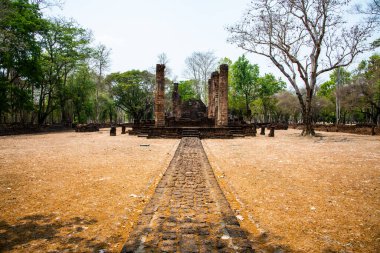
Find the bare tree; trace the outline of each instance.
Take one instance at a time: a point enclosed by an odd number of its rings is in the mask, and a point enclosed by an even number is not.
[[[201,75],[199,69],[197,60],[195,56],[195,53],[192,53],[194,54],[190,57],[186,58],[185,62],[186,66],[186,68],[185,73],[188,78],[195,80],[195,90],[198,95],[202,94],[201,93],[201,89],[200,85]]]
[[[166,54],[167,53],[162,53],[157,56],[158,62],[156,63],[160,64],[164,64],[165,66],[165,77],[169,77],[171,75],[172,71],[170,67],[168,67],[169,59]],[[152,68],[155,69],[155,67]]]
[[[207,103],[208,98],[208,94],[207,89],[208,79],[211,74],[216,69],[217,59],[212,51],[208,51],[206,52],[195,52],[189,57],[185,60],[186,68],[186,75],[191,79],[196,80],[196,91],[203,101]]]
[[[228,28],[231,35],[229,41],[236,44],[243,49],[269,58],[282,73],[294,88],[301,106],[304,128],[302,135],[315,135],[312,124],[312,102],[318,77],[322,74],[337,68],[347,66],[352,63],[357,55],[369,49],[368,41],[374,29],[374,22],[368,22],[349,26],[343,18],[345,8],[349,1],[343,0],[253,0],[249,11],[243,16],[243,20],[236,25]],[[300,90],[303,86],[307,92],[303,95]]]
[[[285,90],[275,95],[276,101],[277,114],[280,120],[284,121],[288,124],[290,120],[292,123],[297,124],[298,117],[300,114],[300,110],[299,103],[298,103],[296,95],[289,91]]]
[[[368,15],[368,18],[373,20],[379,24],[380,22],[380,0],[371,0],[366,4],[368,5],[364,6],[361,4],[355,5],[355,8],[358,13]]]
[[[366,5],[360,4],[355,5],[355,12],[359,14],[365,14],[369,22],[373,22],[377,27],[378,30],[380,30],[380,0],[370,0]],[[380,38],[377,38],[374,42],[373,40],[372,47],[375,48],[380,47]]]
[[[44,9],[54,7],[62,8],[64,1],[62,0],[31,0],[30,2],[33,4],[37,4],[40,9]]]
[[[93,58],[94,68],[97,76],[96,95],[96,109],[95,107],[96,120],[97,124],[99,121],[99,92],[105,87],[101,87],[104,85],[104,72],[109,68],[110,60],[110,56],[111,50],[107,48],[104,44],[99,44],[94,50],[93,54]]]
[[[158,64],[162,64],[167,65],[167,64],[169,61],[168,57],[167,57],[166,53],[162,53],[157,56],[158,60]]]

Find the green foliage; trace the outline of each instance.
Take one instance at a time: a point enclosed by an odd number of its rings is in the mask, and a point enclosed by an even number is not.
[[[246,109],[246,104],[245,99],[242,95],[237,92],[235,86],[234,88],[233,83],[229,83],[231,84],[229,87],[228,101],[228,105],[229,109],[233,115],[238,116],[243,116],[243,111],[244,113],[245,116],[247,114]]]
[[[140,120],[147,116],[152,109],[152,93],[151,93],[153,85],[152,80],[153,75],[146,71],[135,70],[131,70],[123,73],[112,73],[106,77],[107,82],[111,83],[116,106],[123,110],[132,117],[136,121]]]
[[[252,98],[253,97],[253,93],[259,77],[259,69],[258,65],[253,65],[249,63],[248,59],[246,59],[244,55],[240,57],[239,57],[237,61],[232,65],[232,76],[234,85],[236,88],[237,92],[242,94],[244,96],[248,96],[248,98]]]
[[[314,121],[317,122],[335,122],[336,118],[335,113],[335,105],[333,101],[332,102],[330,98],[321,96],[317,96],[313,101],[313,113],[312,111]]]
[[[0,50],[0,68],[8,70],[12,69],[17,76],[21,76],[34,81],[37,79],[39,74],[37,61],[41,51],[36,35],[46,29],[46,22],[44,21],[37,5],[28,3],[26,0],[16,0],[18,1],[2,0],[3,8],[4,8],[0,20],[0,37],[2,38]],[[11,77],[9,72],[4,75],[11,81],[16,76]]]
[[[101,122],[106,122],[108,118],[110,122],[113,122],[113,119],[116,119],[116,113],[117,115],[115,100],[114,102],[113,98],[108,95],[110,94],[103,93],[101,94],[100,94],[98,103],[99,103],[99,114]]]
[[[379,38],[374,41],[373,42],[371,45],[373,48],[377,48],[380,47],[380,38]]]
[[[10,86],[8,80],[3,77],[0,77],[0,121],[1,123],[1,119],[4,114],[9,112],[10,108],[10,100],[8,96],[10,92],[9,93]]]
[[[223,57],[225,58],[221,58],[218,63],[218,65],[227,64],[229,66],[231,66],[233,64],[232,60],[227,57]]]
[[[269,122],[269,114],[275,112],[276,98],[274,95],[279,92],[284,90],[286,86],[286,83],[280,79],[276,79],[274,75],[272,74],[265,74],[264,76],[259,78],[257,87],[256,91],[257,95],[257,100],[259,100],[262,108],[262,113],[264,122]]]
[[[280,79],[276,79],[273,74],[266,74],[260,77],[260,72],[257,64],[251,64],[243,54],[232,66],[231,69],[231,79],[229,91],[229,107],[231,111],[240,116],[243,112],[249,119],[251,115],[251,110],[258,118],[258,115],[264,115],[264,120],[267,121],[268,113],[275,110],[276,98],[273,96],[280,91],[285,89],[286,85],[287,84]]]
[[[200,97],[199,93],[198,95],[194,88],[195,86],[195,80],[187,80],[185,81],[181,81],[179,82],[178,91],[182,101],[184,102],[194,98],[199,99]]]
[[[95,83],[93,77],[89,68],[87,65],[81,65],[78,69],[69,79],[68,86],[68,95],[74,107],[75,115],[74,121],[80,123],[86,123],[91,116],[93,116],[93,107],[94,99],[93,95],[95,90]]]
[[[276,79],[274,75],[272,74],[266,74],[262,77],[260,77],[258,81],[257,94],[258,97],[264,99],[272,96],[280,91],[284,90],[286,87],[286,83],[280,79]]]
[[[380,55],[374,53],[365,64],[364,73],[360,73],[355,78],[356,81],[355,84],[357,88],[359,96],[358,100],[362,103],[362,111],[366,114],[371,118],[373,123],[379,123],[380,113]]]
[[[2,0],[0,7],[0,36],[1,40],[0,49],[0,91],[1,95],[0,102],[0,116],[4,116],[7,113],[11,113],[24,110],[30,111],[33,107],[32,102],[31,85],[39,81],[41,73],[39,67],[38,61],[41,51],[36,35],[45,29],[45,23],[41,16],[41,14],[37,5],[28,3],[26,0],[16,0],[18,1]]]
[[[40,63],[42,67],[43,75],[43,80],[39,84],[41,98],[39,102],[38,121],[40,124],[44,122],[47,116],[54,110],[59,109],[61,113],[61,123],[70,121],[66,107],[69,96],[67,81],[69,74],[85,60],[90,57],[90,52],[89,45],[91,38],[89,32],[82,28],[74,22],[61,19],[52,19],[47,22],[47,29],[41,35],[41,44],[43,52]]]
[[[60,18],[45,19],[40,9],[51,3],[50,1],[2,0],[0,4],[0,36],[1,40],[0,49],[0,122],[23,122],[27,120],[33,123],[43,124],[48,120],[53,123],[57,119],[63,123],[70,122],[73,118],[77,122],[84,123],[94,118],[94,109],[99,107],[100,102],[94,100],[95,91],[94,86],[95,78],[89,66],[91,56],[98,60],[98,55],[93,55],[94,50],[90,48],[91,34],[73,21]],[[107,64],[102,61],[102,68],[105,69]],[[105,92],[105,96],[111,99],[110,95]],[[110,52],[104,47],[105,53]],[[104,93],[104,88],[99,91]]]
[[[331,97],[335,91],[337,82],[338,83],[339,81],[341,86],[342,86],[350,82],[351,80],[351,73],[343,68],[338,68],[333,71],[330,75],[330,79],[322,84],[319,89],[317,94],[318,96]],[[361,66],[363,63],[362,61]]]
[[[333,71],[330,75],[330,79],[320,85],[313,102],[313,117],[315,121],[328,122],[336,122],[336,110],[337,97],[342,98],[344,97],[342,93],[345,86],[349,85],[352,79],[352,74],[343,68],[338,68]],[[341,113],[339,114],[343,115],[347,112],[347,108],[341,106],[342,103],[340,98],[338,103]]]
[[[321,85],[317,93],[314,103],[314,118],[319,121],[330,122],[335,122],[336,98],[337,93],[340,99],[341,111],[341,122],[344,123],[347,121],[360,122],[370,122],[377,123],[380,112],[380,56],[375,54],[368,59],[360,62],[356,70],[352,73],[349,72],[343,69],[338,69],[332,72],[330,76],[330,80]],[[340,88],[336,92],[336,85],[338,82],[338,75],[340,80]]]
[[[319,88],[318,93],[317,91],[317,96],[323,97],[330,98],[334,95],[335,87],[335,82],[331,80],[324,82]]]
[[[276,108],[276,101],[275,97],[270,97],[265,99],[259,98],[255,99],[251,104],[252,112],[255,116],[265,122],[269,122],[269,117],[268,117],[270,112],[274,113]]]
[[[10,0],[2,0],[1,4],[0,19],[0,37],[2,41],[0,48],[0,69],[1,91],[4,95],[0,104],[0,115],[6,113],[13,117],[12,121],[17,121],[17,115],[23,116],[30,112],[36,116],[39,124],[43,124],[49,115],[58,110],[61,114],[62,123],[68,121],[70,117],[67,111],[70,107],[69,101],[71,94],[66,82],[74,72],[76,68],[89,58],[89,45],[91,37],[89,33],[74,22],[54,18],[50,20],[43,18],[40,8],[40,4],[45,4],[45,1]],[[30,120],[34,122],[34,116]],[[35,101],[39,104],[34,105]]]
[[[339,82],[343,85],[350,82],[351,78],[351,73],[343,68],[336,68],[330,75],[330,80],[336,83]]]
[[[252,101],[255,95],[255,92],[259,77],[259,69],[258,65],[252,65],[244,55],[239,57],[237,61],[232,65],[232,73],[231,93],[232,93],[239,98],[234,98],[239,100],[243,99],[245,102],[245,113],[248,118],[251,114],[249,106],[251,100]],[[236,101],[232,101],[232,105],[238,106],[240,104]],[[244,108],[238,108],[241,110]]]

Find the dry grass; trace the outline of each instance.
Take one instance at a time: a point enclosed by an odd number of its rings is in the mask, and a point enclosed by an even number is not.
[[[380,246],[380,137],[363,136],[337,133],[323,133],[324,137],[312,138],[301,138],[296,130],[276,131],[275,139],[261,136],[242,139],[224,140],[204,140],[203,144],[220,183],[236,213],[243,216],[242,226],[249,231],[258,251],[269,252],[324,252],[379,252]],[[119,252],[139,214],[153,192],[154,187],[169,163],[179,142],[178,140],[152,140],[119,134],[115,137],[110,137],[107,129],[97,133],[62,133],[0,137],[0,252],[89,252],[105,249],[109,252]]]
[[[168,165],[178,144],[178,140],[151,140],[125,135],[110,137],[107,129],[94,133],[62,133],[0,137],[0,251],[15,252],[89,252],[105,249],[109,252],[119,252],[141,210],[153,192],[154,186]],[[140,146],[140,144],[150,144],[150,146]]]
[[[203,140],[206,152],[222,186],[233,208],[244,217],[242,224],[250,232],[259,252],[380,252],[380,137],[363,136],[338,133],[322,133],[323,137],[311,138],[299,137],[300,130],[289,130],[287,131],[277,131],[275,138],[261,136],[243,139],[223,140]]]

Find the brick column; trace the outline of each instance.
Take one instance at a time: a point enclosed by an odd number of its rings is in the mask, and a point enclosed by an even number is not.
[[[173,115],[177,121],[181,116],[180,105],[181,104],[180,97],[178,90],[178,83],[174,83],[173,91],[172,96],[172,97]]]
[[[208,118],[212,118],[212,108],[214,103],[213,98],[213,89],[212,84],[213,86],[212,79],[209,79],[208,82],[208,108],[207,110],[208,114]]]
[[[164,127],[165,125],[165,110],[164,106],[165,100],[165,75],[164,73],[165,69],[165,65],[163,64],[157,64],[156,67],[156,82],[155,101],[155,105],[154,103],[155,109],[155,126],[158,127]]]
[[[219,74],[216,70],[216,72],[213,72],[211,76],[212,88],[212,100],[211,113],[209,117],[210,118],[215,119],[215,123],[217,124],[218,107],[219,91]]]
[[[218,111],[217,126],[228,126],[228,66],[227,64],[223,64],[221,65],[220,66],[219,83],[218,96],[219,94],[218,105]]]

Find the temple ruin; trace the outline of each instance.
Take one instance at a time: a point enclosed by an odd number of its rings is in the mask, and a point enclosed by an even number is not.
[[[155,100],[154,106],[155,110],[155,126],[158,127],[164,127],[165,125],[165,76],[164,71],[165,73],[165,65],[159,64],[157,64],[156,69],[156,79]]]
[[[156,64],[156,82],[154,108],[155,112],[154,124],[152,121],[135,123],[129,133],[143,137],[154,138],[180,138],[184,136],[196,136],[202,138],[228,138],[250,136],[256,136],[256,127],[241,120],[237,121],[229,119],[228,108],[228,65],[224,64],[220,65],[219,70],[212,73],[208,83],[208,101],[207,106],[199,99],[191,99],[187,101],[182,101],[179,91],[178,83],[174,83],[171,100],[172,106],[171,112],[165,114],[165,65]]]

